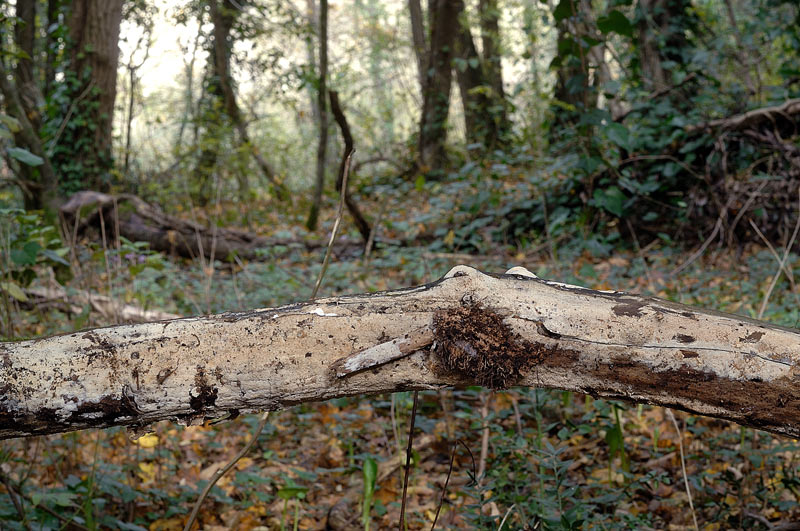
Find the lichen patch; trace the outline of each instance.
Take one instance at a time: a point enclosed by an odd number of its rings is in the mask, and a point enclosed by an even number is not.
[[[518,383],[523,374],[541,361],[547,351],[546,347],[525,340],[508,326],[500,315],[476,305],[435,312],[433,321],[437,360],[441,366],[438,370],[493,389],[503,389]]]

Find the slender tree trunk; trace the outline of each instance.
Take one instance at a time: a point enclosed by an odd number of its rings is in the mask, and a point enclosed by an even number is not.
[[[423,92],[423,105],[420,122],[419,137],[418,162],[422,169],[435,171],[442,167],[445,157],[445,144],[447,133],[447,119],[449,108],[452,77],[452,62],[456,37],[458,30],[457,19],[463,5],[462,0],[430,0],[429,8],[430,16],[430,46]]]
[[[465,21],[461,20],[458,25],[458,34],[456,38],[455,51],[458,59],[454,64],[458,86],[462,102],[465,121],[467,143],[487,145],[494,136],[493,123],[489,115],[487,91],[490,82],[485,78],[482,60],[478,53],[469,27]],[[462,14],[464,6],[461,2]]]
[[[307,18],[309,27],[314,34],[319,35],[319,14],[315,0],[306,0]],[[311,84],[308,84],[309,107],[311,111],[312,120],[314,124],[319,124],[319,109],[317,99],[317,93]],[[316,57],[316,52],[314,44],[314,40],[309,38],[306,43],[306,56],[309,67],[314,68],[318,63]]]
[[[195,64],[201,34],[199,31],[195,38],[190,60],[184,63],[187,82],[184,103],[184,110],[181,117],[181,122],[175,145],[175,149],[176,153],[181,153],[183,146],[183,138],[186,126],[188,122],[197,123],[193,104],[194,102],[194,78]]]
[[[17,46],[22,53],[16,60],[14,89],[21,108],[25,114],[36,137],[41,123],[40,108],[43,103],[34,72],[33,59],[36,55],[35,50],[36,18],[36,8],[37,2],[33,0],[18,0],[16,4],[16,15],[17,19],[14,25],[14,37]],[[17,167],[18,178],[25,184],[24,202],[27,209],[38,209],[45,207],[41,187],[43,183],[39,177],[40,171],[36,168],[20,163]],[[31,151],[30,142],[25,140],[26,135],[30,139],[31,134],[23,133],[16,133],[15,138],[17,144],[25,146]]]
[[[33,65],[33,60],[36,55],[35,50],[36,18],[36,0],[16,0],[16,14],[17,20],[14,26],[15,41],[20,51],[25,54],[18,57],[16,63],[16,82],[25,101],[26,108],[37,109],[40,102],[30,99],[38,90],[32,92],[31,88],[37,85],[34,74]]]
[[[344,113],[340,105],[337,91],[329,91],[331,111],[335,119],[341,130],[344,143],[344,150],[337,177],[336,184],[336,190],[340,192],[343,184],[347,160],[354,150],[354,144],[352,135]],[[344,189],[345,204],[355,224],[366,244],[369,240],[372,230],[366,219],[361,212],[350,191],[350,180],[348,179]]]
[[[591,38],[595,35],[592,26],[594,15],[591,2],[587,0],[575,0],[572,4],[575,10],[572,15],[560,21],[557,26],[559,50],[571,50],[559,54],[559,63],[554,91],[554,97],[559,106],[553,109],[554,118],[550,133],[551,140],[557,140],[566,136],[571,137],[580,114],[586,111],[597,107],[598,98],[591,81],[591,63],[590,50],[581,44],[584,37]],[[593,128],[585,124],[579,131],[581,140],[586,141],[593,135]]]
[[[683,26],[689,16],[686,11],[691,7],[691,0],[638,0],[638,51],[641,74],[645,87],[652,92],[664,91],[671,85],[672,73],[663,66],[666,61],[679,65],[683,63],[683,50],[687,48],[688,42]]]
[[[499,22],[501,12],[497,4],[497,0],[479,0],[479,7],[481,38],[483,50],[484,70],[493,90],[491,97],[494,104],[492,110],[500,138],[504,136],[510,131],[510,124],[508,116],[509,107],[504,88],[502,61],[501,36]]]
[[[135,48],[130,57],[126,68],[128,72],[129,88],[127,111],[125,129],[125,144],[124,153],[123,174],[127,176],[130,164],[132,122],[135,108],[138,79],[137,72],[145,63],[149,56],[151,41],[151,30],[149,27],[142,36],[138,40]],[[146,47],[144,56],[141,62],[136,65],[133,64],[134,56],[139,50],[144,41]]]
[[[412,38],[412,45],[417,64],[420,87],[424,87],[426,77],[428,50],[426,45],[425,36],[423,13],[420,0],[408,0]]]
[[[494,88],[496,81],[490,77],[486,61],[479,55],[470,29],[466,20],[461,17],[456,44],[456,53],[459,59],[454,65],[461,96],[465,119],[467,143],[475,145],[481,145],[483,150],[489,151],[493,149],[508,129],[505,107],[506,102],[499,97]]]
[[[328,26],[328,5],[327,0],[320,0],[319,11],[319,60],[317,106],[319,114],[319,139],[317,152],[315,185],[313,195],[312,204],[306,225],[309,230],[315,230],[317,225],[320,211],[324,186],[325,164],[328,136],[327,94],[328,42],[327,30]]]
[[[237,102],[234,82],[230,70],[230,61],[232,50],[231,31],[242,7],[243,1],[224,0],[221,9],[218,0],[210,0],[209,6],[213,25],[214,43],[213,53],[214,69],[213,69],[222,99],[224,112],[228,116],[239,135],[240,144],[245,147],[254,159],[263,176],[272,184],[279,199],[284,200],[289,198],[287,190],[277,179],[277,174],[250,139],[247,127]],[[246,200],[249,192],[249,186],[246,175],[242,175],[239,185],[242,200]]]
[[[391,292],[324,299],[281,307],[144,324],[116,326],[27,341],[0,343],[0,439],[120,425],[139,431],[154,421],[169,419],[191,424],[262,409],[273,410],[344,396],[471,385],[500,389],[512,386],[550,387],[608,398],[673,407],[796,438],[800,437],[800,332],[759,321],[620,292],[596,291],[536,278],[520,267],[501,275],[490,275],[459,265],[435,283]]]
[[[44,67],[44,81],[43,90],[44,94],[50,94],[55,77],[56,67],[56,59],[58,55],[58,48],[59,44],[54,37],[55,26],[58,22],[58,17],[61,10],[61,0],[48,0],[47,5],[47,28],[45,38],[45,59],[46,63]]]
[[[735,38],[737,51],[736,54],[740,62],[739,67],[743,77],[746,86],[750,94],[755,96],[756,100],[760,100],[760,78],[758,86],[754,81],[750,71],[751,67],[751,62],[748,56],[748,52],[743,41],[742,36],[737,23],[734,7],[731,0],[725,0],[726,9],[731,29]],[[759,66],[756,62],[753,66],[758,78],[758,70]]]

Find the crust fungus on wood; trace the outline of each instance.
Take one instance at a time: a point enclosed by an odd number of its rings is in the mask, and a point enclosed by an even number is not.
[[[614,291],[597,291],[540,279],[520,267],[501,275],[490,275],[459,265],[441,279],[427,285],[387,292],[316,300],[277,308],[110,327],[41,339],[0,344],[0,439],[124,424],[137,431],[163,418],[189,423],[343,396],[476,384],[500,389],[514,385],[549,387],[638,402],[665,405],[795,437],[800,434],[800,332],[754,320]]]

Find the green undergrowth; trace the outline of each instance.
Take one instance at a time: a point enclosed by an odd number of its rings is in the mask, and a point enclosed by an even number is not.
[[[518,529],[635,529],[692,526],[692,512],[684,483],[678,440],[683,444],[687,479],[697,520],[704,529],[761,528],[800,518],[799,443],[715,419],[692,417],[676,411],[679,433],[664,409],[598,400],[560,391],[521,388],[492,394],[480,387],[421,393],[408,506],[409,529],[430,529],[453,456],[453,465],[437,526],[451,528]],[[600,289],[626,290],[752,317],[792,327],[799,323],[797,290],[784,273],[770,286],[779,266],[771,251],[750,244],[738,249],[712,249],[674,275],[691,253],[660,236],[637,245],[623,241],[613,224],[591,233],[582,219],[563,218],[557,206],[548,214],[548,231],[513,229],[515,217],[470,186],[421,182],[401,193],[432,194],[438,199],[410,216],[404,211],[386,216],[378,247],[367,260],[354,250],[333,259],[320,292],[324,295],[377,291],[430,282],[461,262],[495,274],[521,264],[543,278]],[[133,442],[122,428],[0,442],[0,529],[64,529],[76,524],[92,529],[181,529],[194,500],[216,467],[230,459],[245,442],[257,419],[249,416],[235,421],[186,428],[168,423],[156,424],[154,433]],[[215,486],[200,515],[201,525],[233,528],[322,529],[338,503],[354,528],[388,529],[397,527],[402,487],[399,468],[380,475],[386,464],[403,456],[413,395],[401,392],[392,396],[356,397],[303,405],[275,414],[250,454]],[[201,264],[168,258],[130,241],[110,250],[84,241],[68,249],[41,221],[12,211],[3,213],[18,220],[3,232],[5,277],[21,289],[50,279],[48,271],[72,263],[72,278],[62,277],[67,294],[86,290],[105,293],[131,304],[186,315],[274,306],[306,299],[312,291],[324,252],[278,247],[266,250],[263,260],[232,266],[225,263]],[[112,323],[88,307],[34,306],[6,286],[3,298],[7,340]],[[402,241],[415,235],[430,243],[410,247]],[[791,254],[786,265],[794,271],[800,258]]]

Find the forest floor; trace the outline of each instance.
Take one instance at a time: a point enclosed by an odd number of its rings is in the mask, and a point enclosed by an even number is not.
[[[800,519],[800,443],[719,420],[692,416],[660,408],[605,401],[562,391],[520,388],[493,393],[477,387],[420,393],[407,510],[408,529],[430,529],[439,510],[437,528],[521,529],[683,529],[697,524],[704,529],[767,529]],[[631,291],[793,326],[800,321],[799,289],[783,274],[770,289],[779,267],[770,249],[752,243],[735,248],[713,247],[678,273],[672,274],[691,254],[664,237],[631,246],[612,236],[604,239],[552,235],[535,243],[510,245],[498,238],[493,216],[465,209],[467,220],[451,215],[441,193],[439,202],[405,202],[418,205],[413,212],[374,204],[388,213],[378,240],[393,241],[430,233],[433,243],[416,246],[383,245],[369,256],[335,256],[320,292],[322,296],[389,289],[432,281],[460,262],[497,274],[520,264],[542,277],[593,288]],[[400,511],[402,475],[413,393],[397,393],[390,396],[356,397],[303,405],[273,414],[251,452],[213,488],[200,513],[201,529],[397,529]],[[247,442],[258,419],[250,416],[227,422],[189,427],[160,422],[152,433],[133,441],[123,428],[1,442],[0,528],[181,529],[204,483]],[[278,305],[308,298],[318,274],[324,250],[269,249],[263,261],[229,266],[156,257],[141,247],[130,246],[112,251],[84,250],[82,273],[71,284],[143,306],[185,315]],[[40,335],[112,323],[90,312],[75,317],[56,307],[16,312],[17,336]],[[273,235],[305,235],[300,214],[291,219],[255,214],[255,225],[271,226]],[[217,223],[235,223],[235,204],[208,218]],[[20,523],[19,510],[6,493],[10,487],[17,492],[29,520]],[[331,204],[318,237],[326,238],[335,208]],[[790,256],[789,270],[800,264],[798,256]],[[364,486],[374,481],[374,493]]]

